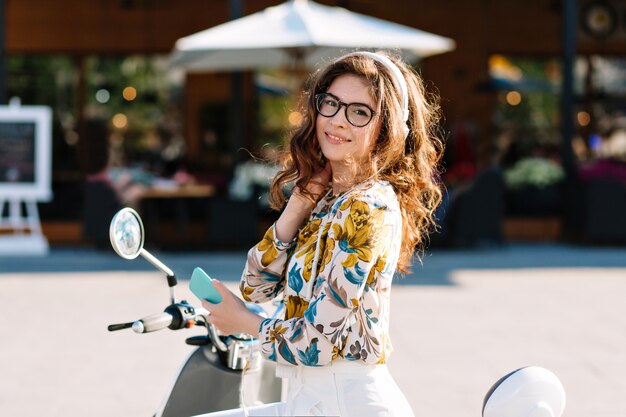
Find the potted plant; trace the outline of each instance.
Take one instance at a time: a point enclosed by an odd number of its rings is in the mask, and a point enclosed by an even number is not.
[[[512,215],[525,216],[548,216],[560,214],[562,203],[562,194],[561,185],[565,177],[565,173],[561,165],[550,159],[539,157],[527,157],[520,160],[504,171],[504,177],[507,188],[507,212]]]

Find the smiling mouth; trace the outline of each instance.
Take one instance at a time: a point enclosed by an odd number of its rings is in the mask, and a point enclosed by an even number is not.
[[[333,135],[329,133],[326,133],[327,138],[333,143],[346,143],[351,142],[351,140]]]

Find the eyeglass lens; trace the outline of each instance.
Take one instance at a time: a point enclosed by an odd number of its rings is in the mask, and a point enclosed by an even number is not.
[[[363,127],[369,123],[373,116],[373,112],[370,108],[363,104],[357,103],[344,103],[339,100],[330,94],[322,93],[317,96],[317,109],[322,116],[327,117],[333,117],[340,110],[341,106],[346,106],[345,113],[348,122],[357,127]]]

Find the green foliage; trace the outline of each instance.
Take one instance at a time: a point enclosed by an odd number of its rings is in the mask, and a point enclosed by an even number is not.
[[[563,180],[565,176],[563,168],[557,163],[546,158],[530,157],[519,160],[515,165],[504,172],[506,186],[512,189],[520,188],[524,186],[535,186],[541,188],[556,184]]]
[[[289,111],[294,108],[293,100],[287,96],[281,96],[261,95],[259,99],[259,143],[268,143],[276,145],[281,145],[286,133],[285,129],[289,124],[288,119]]]
[[[9,55],[6,62],[7,74],[7,98],[19,97],[23,105],[47,105],[53,109],[53,127],[54,176],[58,172],[76,170],[74,149],[79,137],[79,118],[87,119],[96,118],[110,121],[114,115],[120,113],[126,116],[127,124],[118,131],[124,139],[124,146],[134,152],[141,152],[149,148],[148,137],[158,126],[166,125],[172,131],[179,129],[178,112],[181,106],[173,101],[178,97],[183,84],[169,77],[166,57],[141,55],[125,56],[88,56],[83,58],[66,55]],[[135,87],[137,94],[134,100],[125,100],[122,93],[126,86]],[[97,99],[96,95],[98,91],[106,91]]]
[[[560,78],[556,75],[560,74],[560,63],[553,58],[528,58],[516,56],[508,56],[504,58],[511,67],[517,70],[519,78],[503,80],[498,86],[498,99],[495,105],[493,116],[494,125],[499,136],[512,138],[517,155],[516,159],[531,155],[539,148],[557,145],[560,141],[559,121],[560,117]],[[515,105],[507,101],[507,94],[513,90],[518,92],[522,100]]]
[[[76,80],[73,76],[74,64],[71,58],[67,56],[50,56],[10,55],[6,59],[7,85],[7,98],[18,97],[24,105],[48,105],[55,109],[70,111],[75,105],[75,90]]]

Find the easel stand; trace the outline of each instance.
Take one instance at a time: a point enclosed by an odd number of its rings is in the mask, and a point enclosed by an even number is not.
[[[32,200],[13,199],[9,200],[0,199],[0,256],[22,256],[20,255],[42,256],[47,255],[49,251],[49,244],[42,232],[36,201]],[[5,204],[7,208],[5,216]],[[22,204],[26,210],[22,210]]]

